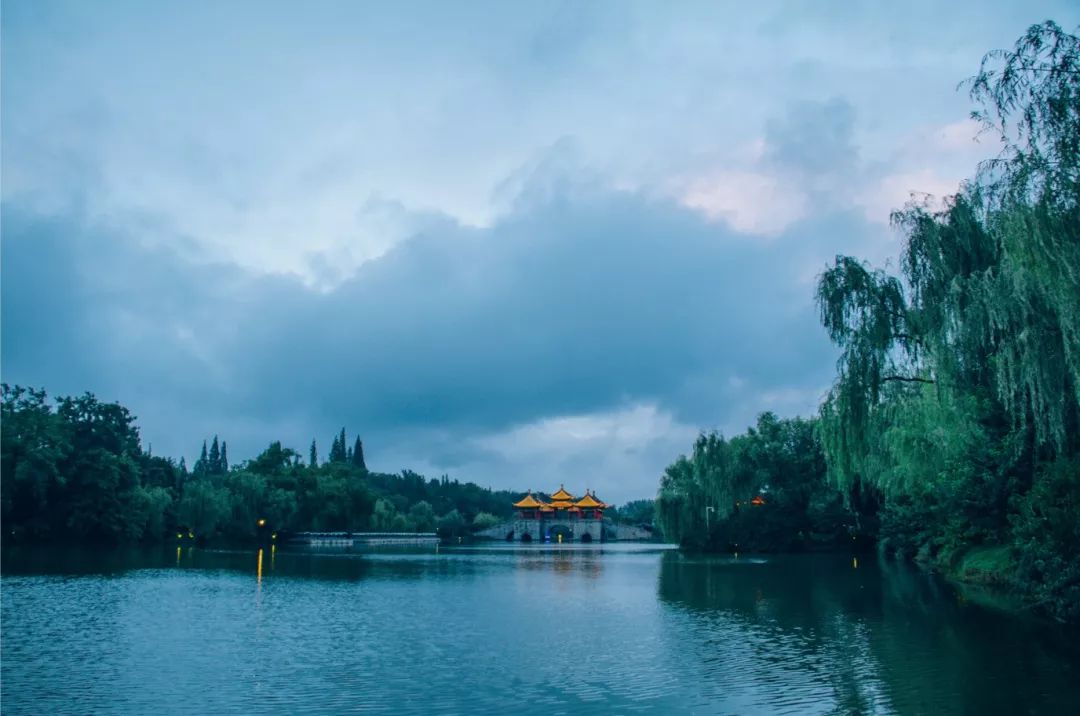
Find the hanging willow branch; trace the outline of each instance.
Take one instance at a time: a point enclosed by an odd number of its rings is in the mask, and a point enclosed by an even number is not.
[[[1011,51],[992,52],[984,58],[978,74],[966,83],[979,107],[973,114],[988,131],[998,132],[1005,148],[999,157],[981,166],[976,177],[938,211],[925,202],[913,202],[893,214],[893,223],[907,236],[901,263],[903,279],[869,268],[851,257],[839,257],[819,280],[817,298],[822,322],[832,340],[842,349],[836,381],[822,409],[821,433],[833,475],[850,478],[887,459],[889,431],[897,432],[894,421],[931,413],[903,408],[914,401],[937,400],[985,415],[994,411],[1011,420],[1017,444],[1066,454],[1080,449],[1080,39],[1049,22],[1031,27]],[[958,416],[959,408],[939,414]],[[964,422],[952,418],[955,431]]]

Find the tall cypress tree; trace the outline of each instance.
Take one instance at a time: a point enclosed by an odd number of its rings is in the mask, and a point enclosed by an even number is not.
[[[223,440],[221,444],[220,461],[220,470],[221,474],[226,474],[229,469],[229,464],[227,456],[227,443]]]
[[[334,438],[329,457],[329,462],[333,463],[346,462],[346,453],[345,430],[343,427],[340,434]]]
[[[220,462],[220,448],[217,435],[215,435],[213,439],[209,454],[208,472],[211,474],[219,474],[222,472]]]
[[[206,442],[204,439],[200,456],[196,462],[194,468],[193,473],[196,477],[206,475],[208,467],[208,459]]]
[[[314,468],[318,467],[318,457],[316,441],[313,437],[310,448],[309,455],[309,467]]]
[[[362,442],[358,436],[352,449],[351,463],[365,472],[367,471],[364,456]]]

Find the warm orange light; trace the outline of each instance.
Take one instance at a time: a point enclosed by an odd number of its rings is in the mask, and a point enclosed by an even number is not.
[[[258,550],[257,561],[257,581],[261,583],[262,574],[263,566],[263,556],[264,552],[261,548]]]
[[[751,504],[758,506],[766,504],[766,503],[762,496],[758,495],[751,500]]]
[[[261,527],[265,526],[266,522],[266,518],[260,518],[257,522],[257,526]]]

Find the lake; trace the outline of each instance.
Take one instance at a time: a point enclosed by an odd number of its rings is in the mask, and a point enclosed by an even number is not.
[[[335,551],[313,549],[215,550],[188,547],[132,551],[5,549],[2,565],[2,711],[7,716],[22,714],[392,713],[523,714],[692,713],[713,714],[983,714],[1080,713],[1080,653],[1076,632],[996,610],[919,570],[865,556],[689,557],[657,545],[496,545],[417,550]]]

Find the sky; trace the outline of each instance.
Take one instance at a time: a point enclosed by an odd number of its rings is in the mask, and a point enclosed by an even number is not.
[[[737,435],[765,409],[783,416],[812,415],[832,382],[837,354],[820,327],[812,296],[816,279],[838,253],[893,267],[903,239],[888,224],[889,213],[914,195],[948,196],[998,145],[969,119],[972,106],[959,84],[991,49],[1011,46],[1029,25],[1048,19],[1076,28],[1080,10],[1073,2],[495,2],[105,2],[5,0],[0,19],[0,368],[4,382],[121,402],[136,414],[145,446],[192,463],[206,437],[222,436],[234,462],[253,457],[274,439],[305,453],[313,437],[324,456],[338,430],[363,437],[369,468],[391,472],[407,469],[513,490],[593,489],[609,503],[654,496],[662,470],[705,429]]]

